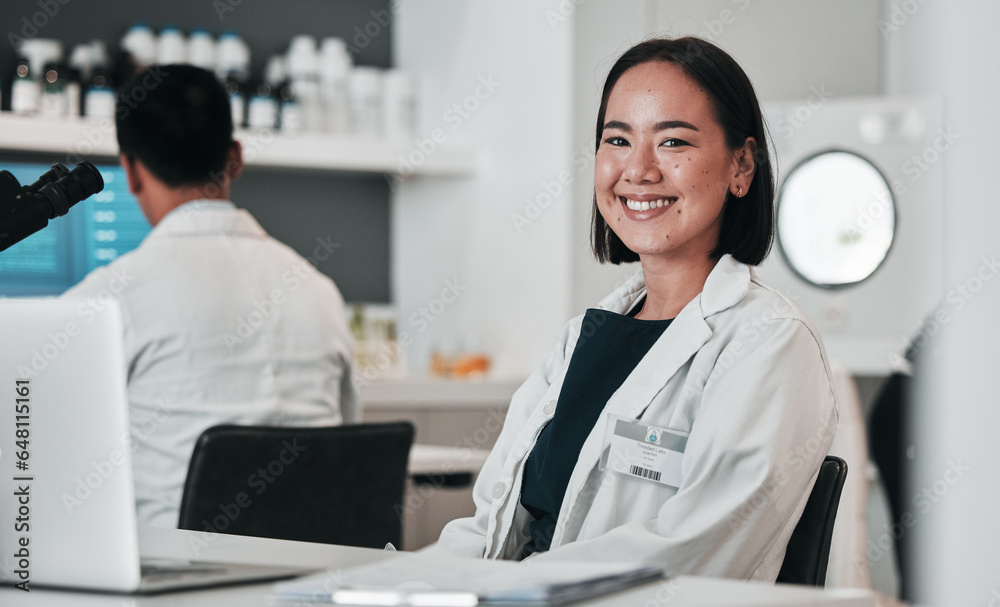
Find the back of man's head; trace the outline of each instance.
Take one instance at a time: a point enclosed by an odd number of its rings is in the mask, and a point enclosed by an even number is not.
[[[227,161],[227,154],[233,143],[233,126],[229,101],[223,86],[211,72],[189,65],[166,65],[151,67],[137,74],[120,89],[116,110],[117,139],[120,153],[138,160],[157,178],[170,187],[203,184],[221,172]]]

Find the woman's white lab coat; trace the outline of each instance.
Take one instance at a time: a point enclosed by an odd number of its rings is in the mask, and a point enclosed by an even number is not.
[[[638,560],[660,564],[669,572],[775,581],[788,541],[834,436],[837,416],[828,363],[818,335],[783,296],[756,280],[751,268],[726,255],[716,264],[699,296],[689,302],[611,398],[583,446],[562,503],[550,551],[534,558],[578,560]],[[476,515],[448,523],[437,546],[455,554],[488,558],[517,558],[528,537],[527,524],[533,519],[519,503],[523,468],[540,431],[552,416],[575,345],[580,338],[582,316],[569,321],[555,349],[513,396],[504,427],[474,487]],[[682,481],[679,489],[599,469],[598,463],[604,449],[608,415],[642,420],[644,424],[690,433],[681,463]],[[640,273],[600,303],[601,308],[624,314],[646,291]]]

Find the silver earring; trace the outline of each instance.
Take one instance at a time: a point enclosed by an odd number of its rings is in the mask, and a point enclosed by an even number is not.
[[[737,198],[741,198],[742,194],[742,187],[740,186],[739,185],[737,191],[736,196]]]

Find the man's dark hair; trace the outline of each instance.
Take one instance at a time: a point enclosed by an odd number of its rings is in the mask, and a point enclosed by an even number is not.
[[[611,68],[604,85],[596,124],[596,146],[600,146],[608,101],[613,88],[623,73],[635,66],[649,62],[668,62],[677,65],[706,91],[713,102],[716,117],[724,132],[727,146],[734,151],[743,145],[747,137],[754,137],[757,145],[755,176],[745,195],[739,200],[727,192],[718,244],[711,256],[717,258],[728,253],[743,264],[758,265],[765,259],[771,247],[774,231],[774,178],[770,160],[764,123],[757,98],[749,78],[732,57],[710,42],[693,37],[674,39],[651,39],[638,44],[624,53]],[[627,247],[605,222],[599,211],[595,196],[592,208],[592,247],[599,262],[616,264],[638,261],[640,256]]]
[[[209,181],[223,170],[233,141],[233,125],[228,97],[222,85],[211,72],[189,65],[152,66],[137,74],[120,88],[116,109],[117,138],[120,152],[141,162],[151,173],[170,187],[201,184]]]

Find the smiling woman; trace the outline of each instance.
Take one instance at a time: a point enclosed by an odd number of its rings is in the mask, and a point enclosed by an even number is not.
[[[833,438],[837,417],[825,353],[817,335],[788,300],[756,279],[752,267],[765,259],[772,241],[774,188],[763,122],[754,90],[741,68],[724,51],[698,38],[648,40],[630,49],[611,67],[598,112],[592,245],[600,262],[640,262],[641,271],[598,305],[568,323],[557,346],[513,397],[503,430],[475,485],[476,516],[451,522],[444,530],[438,546],[454,553],[485,558],[641,561],[661,566],[668,572],[775,581],[790,537]]]

